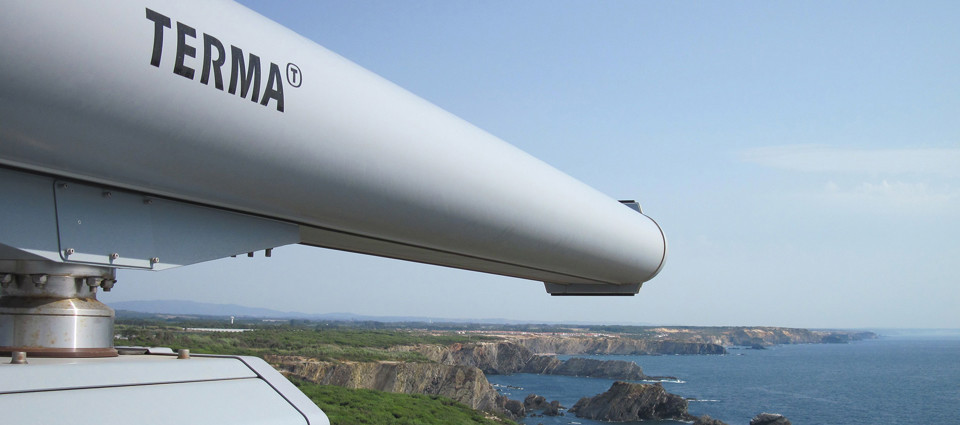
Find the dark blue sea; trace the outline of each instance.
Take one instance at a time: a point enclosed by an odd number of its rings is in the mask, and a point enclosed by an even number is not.
[[[676,376],[680,381],[663,383],[667,391],[696,400],[689,403],[689,413],[696,415],[709,415],[731,425],[746,424],[760,412],[782,413],[795,424],[933,424],[960,423],[960,334],[937,333],[922,335],[896,335],[845,344],[813,344],[776,346],[764,350],[730,349],[727,356],[584,356],[589,358],[630,360],[639,364],[649,376]],[[536,393],[570,408],[581,397],[595,395],[606,391],[614,381],[606,379],[520,374],[506,376],[489,375],[488,379],[506,396],[522,401],[529,393]],[[578,424],[597,425],[606,423],[577,418],[571,414],[563,417],[528,417],[522,423],[532,425]]]

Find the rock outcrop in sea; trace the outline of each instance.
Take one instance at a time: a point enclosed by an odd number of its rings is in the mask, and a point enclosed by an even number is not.
[[[696,418],[692,425],[727,425],[726,423],[721,421],[717,419],[712,418],[708,415],[704,415]]]
[[[524,404],[516,400],[508,399],[504,404],[504,409],[508,412],[514,417],[519,418],[526,416],[527,412],[524,406]]]
[[[784,416],[779,414],[761,413],[752,419],[749,425],[792,425],[790,421]],[[693,425],[727,425],[725,422],[712,418],[708,415],[702,415],[704,416],[697,417],[693,423]]]
[[[765,413],[761,413],[752,419],[749,425],[792,425],[790,421],[784,416],[779,414]]]
[[[523,404],[527,411],[541,410],[547,407],[549,404],[544,397],[536,394],[529,394],[524,400]]]
[[[572,407],[568,411],[579,417],[596,420],[622,422],[626,421],[659,420],[667,419],[685,421],[691,421],[696,418],[687,413],[687,400],[680,396],[669,393],[659,384],[639,384],[617,381],[612,385],[608,391],[593,397],[581,399]]]
[[[546,416],[558,416],[563,414],[559,411],[565,407],[560,405],[559,401],[555,400],[548,403],[544,397],[536,394],[529,394],[524,400],[523,404],[527,414],[534,414],[534,412],[540,412],[541,415]]]

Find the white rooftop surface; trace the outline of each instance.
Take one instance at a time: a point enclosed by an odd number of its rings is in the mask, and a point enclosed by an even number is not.
[[[10,357],[0,357],[0,393],[95,387],[154,384],[190,381],[202,381],[256,377],[258,376],[240,361],[230,358],[216,358],[192,356],[189,360],[178,360],[176,356],[140,355],[125,355],[111,358],[69,359],[43,358],[29,357],[26,365],[10,364]]]
[[[21,425],[45,424],[90,424],[107,425],[115,423],[162,424],[181,423],[247,425],[264,424],[278,424],[329,425],[327,418],[310,400],[281,375],[260,359],[254,358],[192,356],[188,359],[179,359],[174,355],[123,355],[113,358],[63,359],[27,357],[28,364],[10,364],[10,356],[0,356],[0,412],[4,412],[2,422]]]

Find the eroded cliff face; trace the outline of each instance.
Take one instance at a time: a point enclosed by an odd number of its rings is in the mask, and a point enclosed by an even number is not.
[[[436,361],[443,364],[472,366],[480,369],[489,374],[510,374],[518,372],[534,357],[534,353],[525,347],[509,342],[499,342],[495,343],[453,344],[444,351]]]
[[[529,361],[521,372],[529,373],[588,377],[631,380],[644,380],[650,378],[643,373],[642,368],[634,362],[619,360],[603,360],[579,358],[571,358],[563,362],[552,356],[536,356],[538,361]]]
[[[501,342],[461,344],[454,344],[448,347],[442,347],[429,345],[409,346],[400,349],[418,352],[433,361],[448,365],[460,365],[476,367],[488,374],[503,374],[524,373],[592,377],[631,380],[642,380],[648,378],[643,372],[641,367],[634,362],[618,360],[604,360],[573,358],[563,361],[552,355],[539,355],[519,343],[509,341]]]
[[[450,398],[478,410],[499,413],[504,413],[504,405],[506,398],[498,394],[487,380],[483,372],[475,367],[432,363],[381,362],[326,362],[299,356],[265,356],[265,360],[282,372],[319,384],[340,386],[348,388],[359,388],[401,393],[416,394],[438,395]]]
[[[678,354],[725,354],[726,351],[722,345],[700,342],[691,342],[668,340],[642,340],[629,338],[611,337],[582,337],[560,336],[536,336],[525,338],[520,338],[515,341],[521,345],[536,353],[574,354],[606,354],[629,355]]]

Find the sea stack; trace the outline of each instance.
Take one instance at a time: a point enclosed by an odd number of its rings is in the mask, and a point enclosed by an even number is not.
[[[791,421],[782,415],[778,414],[766,413],[761,413],[751,420],[750,425],[791,425]]]
[[[596,420],[622,422],[630,421],[672,419],[676,420],[691,421],[696,419],[687,413],[687,402],[683,397],[669,393],[659,384],[639,384],[617,381],[611,387],[608,391],[591,398],[581,398],[569,411],[575,413],[579,417]]]

